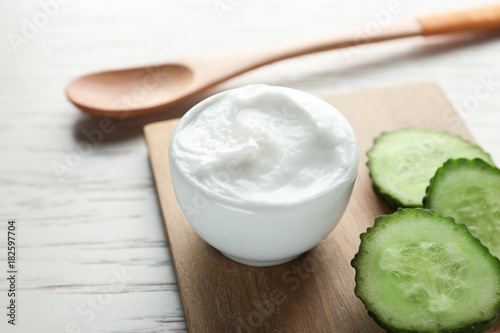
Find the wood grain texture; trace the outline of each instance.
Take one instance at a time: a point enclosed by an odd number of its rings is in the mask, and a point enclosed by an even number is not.
[[[142,130],[144,124],[178,117],[201,99],[222,90],[255,83],[285,86],[322,96],[414,81],[436,80],[483,148],[500,164],[500,85],[500,38],[472,36],[412,38],[306,56],[267,66],[233,79],[183,104],[146,118],[113,121],[116,128],[77,160],[74,152],[89,139],[82,133],[99,129],[99,121],[78,111],[63,95],[66,84],[79,75],[111,68],[123,68],[168,62],[173,60],[243,52],[306,40],[353,29],[361,31],[377,22],[374,15],[386,11],[391,0],[281,0],[223,1],[233,8],[220,14],[212,0],[141,0],[114,0],[58,1],[60,8],[44,26],[40,3],[53,2],[36,0],[10,1],[0,1],[0,263],[5,263],[4,238],[7,218],[17,218],[20,235],[19,324],[13,327],[0,319],[0,332],[14,333],[125,332],[188,332],[183,310]],[[391,18],[394,22],[432,13],[450,11],[479,5],[477,0],[403,1]],[[14,50],[8,38],[9,33],[22,34],[24,19],[31,21],[36,13],[41,19],[41,27]],[[69,165],[71,170],[59,177],[52,167],[53,162]],[[112,281],[113,272],[124,272],[129,276],[127,285]],[[7,279],[0,279],[0,305],[6,304]],[[98,312],[87,304],[98,297],[107,297],[106,304],[98,304]],[[473,98],[478,87],[483,95],[478,101]],[[484,81],[496,83],[485,91]],[[78,330],[65,328],[74,322]],[[499,0],[481,0],[485,5]]]
[[[357,135],[362,155],[358,177],[351,201],[345,214],[338,226],[320,245],[293,261],[282,265],[260,268],[246,266],[229,260],[196,235],[184,217],[177,202],[170,176],[168,162],[168,141],[178,120],[173,120],[146,125],[145,132],[156,183],[171,248],[188,325],[191,332],[377,332],[382,331],[367,314],[362,304],[354,294],[354,271],[349,264],[359,246],[359,235],[372,225],[375,217],[390,212],[377,198],[372,190],[364,153],[371,147],[372,142],[381,132],[409,126],[446,130],[472,140],[470,133],[436,84],[427,82],[410,84],[326,97],[325,99],[343,113],[352,125]]]

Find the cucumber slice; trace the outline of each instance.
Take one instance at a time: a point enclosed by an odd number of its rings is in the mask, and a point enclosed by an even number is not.
[[[369,313],[379,325],[391,332],[480,332],[494,326],[499,319],[500,307],[500,263],[468,230],[464,225],[455,223],[452,218],[443,217],[424,209],[399,209],[395,214],[377,217],[374,225],[361,235],[361,245],[351,264],[356,270],[356,282],[355,293],[363,302]]]
[[[444,216],[451,216],[459,223],[465,224],[473,235],[479,239],[490,251],[495,257],[500,258],[500,169],[493,166],[479,159],[470,160],[464,159],[448,160],[442,167],[438,169],[427,190],[427,194],[423,204],[437,214]]]
[[[415,128],[406,128],[384,133],[375,139],[373,146],[367,153],[369,159],[367,164],[370,170],[370,175],[373,181],[373,187],[378,196],[392,209],[399,207],[422,207],[422,200],[425,196],[427,187],[436,170],[449,158],[480,158],[492,164],[490,156],[479,147],[460,137],[443,131],[428,130]]]

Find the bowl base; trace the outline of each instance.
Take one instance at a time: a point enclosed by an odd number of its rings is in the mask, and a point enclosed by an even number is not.
[[[259,267],[272,266],[282,264],[290,261],[300,256],[301,254],[287,258],[284,259],[274,260],[265,261],[249,260],[233,256],[221,251],[222,254],[230,259],[235,261],[246,265]]]

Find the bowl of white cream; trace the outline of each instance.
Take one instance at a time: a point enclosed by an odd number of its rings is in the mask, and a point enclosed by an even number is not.
[[[334,229],[346,209],[356,177],[359,163],[359,151],[355,134],[346,119],[333,106],[314,96],[294,89],[259,84],[246,86],[219,93],[197,104],[181,118],[171,138],[169,149],[169,160],[171,175],[177,199],[185,216],[198,235],[229,258],[244,264],[256,266],[271,266],[290,261],[317,245]]]

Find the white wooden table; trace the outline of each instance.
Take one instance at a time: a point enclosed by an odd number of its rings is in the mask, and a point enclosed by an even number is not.
[[[478,142],[500,163],[500,36],[469,40],[457,38],[415,38],[303,57],[265,67],[230,81],[169,111],[139,119],[116,120],[110,133],[99,132],[99,120],[81,113],[66,100],[62,90],[71,78],[92,71],[161,62],[180,58],[241,51],[311,38],[355,27],[361,31],[374,22],[394,21],[425,13],[475,5],[475,0],[433,1],[400,1],[400,10],[389,17],[382,15],[390,1],[379,0],[255,1],[236,0],[172,1],[76,0],[14,1],[0,0],[0,282],[0,332],[183,332],[187,330],[142,131],[143,124],[180,115],[202,98],[218,91],[250,83],[263,83],[287,86],[322,95],[421,80],[436,80],[461,113]],[[16,326],[7,325],[6,308],[8,300],[6,235],[8,219],[17,220],[17,309]]]

